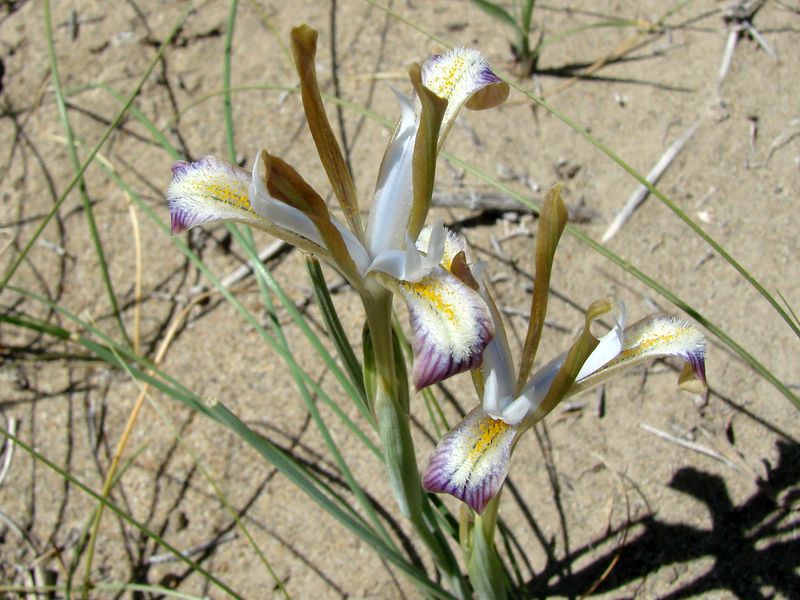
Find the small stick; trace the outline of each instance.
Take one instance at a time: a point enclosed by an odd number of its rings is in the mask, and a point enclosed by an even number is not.
[[[718,91],[721,87],[723,82],[727,75],[732,59],[733,54],[740,34],[742,30],[741,26],[732,26],[729,31],[722,60],[720,66],[717,85]]]
[[[787,144],[800,134],[800,130],[789,130],[783,132],[774,138],[770,145],[767,158],[764,163],[766,165],[771,159],[776,151]],[[789,124],[791,128],[800,125],[800,118],[790,120]]]
[[[604,385],[600,385],[597,389],[596,393],[594,409],[595,409],[595,416],[599,418],[603,418],[605,414],[605,389]]]
[[[0,486],[2,486],[5,480],[11,465],[14,453],[15,445],[12,441],[8,440],[6,450],[3,456],[3,463],[0,469]],[[6,429],[12,436],[16,436],[16,428],[17,422],[15,418],[12,417],[7,420]]]
[[[508,212],[530,212],[530,209],[517,200],[501,193],[462,190],[450,192],[434,192],[431,205],[439,207],[465,208],[473,211],[482,210],[494,210]]]
[[[770,44],[766,40],[763,36],[750,22],[745,25],[745,30],[749,33],[769,56],[777,61],[777,54]]]
[[[699,125],[699,120],[683,132],[667,150],[647,175],[646,179],[652,186],[656,183],[696,131]],[[602,237],[602,243],[608,242],[619,230],[646,198],[649,193],[648,187],[640,184],[628,200],[620,213],[616,217]]]
[[[221,280],[221,286],[227,289],[237,283],[251,273],[253,268],[249,260],[248,262],[242,265]],[[285,241],[277,240],[268,246],[262,249],[258,254],[259,261],[263,262],[273,257],[282,251],[284,248],[289,246]],[[195,286],[189,290],[189,296],[193,297],[208,290],[205,285]]]
[[[715,459],[736,470],[741,472],[741,468],[736,464],[721,454],[709,448],[671,435],[667,433],[652,427],[644,423],[639,423],[640,428],[661,438],[685,448],[689,449]]]
[[[183,557],[190,557],[194,555],[200,554],[223,543],[234,540],[238,537],[236,530],[232,530],[220,536],[203,543],[191,547],[180,553]],[[152,555],[144,560],[145,564],[151,565],[156,564],[171,563],[180,559],[172,553],[162,553],[164,554]]]

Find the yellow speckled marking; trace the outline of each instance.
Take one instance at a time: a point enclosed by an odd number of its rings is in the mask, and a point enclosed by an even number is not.
[[[205,184],[203,192],[208,195],[221,202],[242,209],[252,212],[252,210],[247,193],[237,193],[231,186],[214,182],[216,183]]]
[[[403,282],[406,289],[410,291],[429,304],[436,310],[445,315],[451,323],[456,323],[456,311],[454,306],[445,300],[442,294],[437,293],[435,289],[435,282],[431,277],[427,277],[416,283]]]
[[[459,56],[455,56],[450,62],[448,68],[441,71],[434,76],[428,87],[438,95],[445,98],[450,98],[456,84],[460,78],[465,66],[465,61],[463,57]]]
[[[493,444],[499,436],[507,431],[510,426],[502,420],[486,417],[477,422],[476,426],[480,431],[480,436],[473,446],[469,453],[469,458],[473,461],[483,454],[487,448]]]
[[[649,336],[639,341],[636,346],[622,351],[618,356],[615,362],[623,360],[627,358],[633,357],[645,354],[655,346],[662,347],[676,342],[688,329],[686,328],[680,328],[671,333]]]

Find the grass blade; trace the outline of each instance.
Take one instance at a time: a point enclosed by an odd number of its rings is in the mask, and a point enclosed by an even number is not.
[[[7,270],[0,285],[0,294],[4,290],[50,221],[55,215],[64,201],[81,179],[86,170],[93,161],[100,150],[113,132],[119,125],[171,41],[181,29],[186,18],[193,8],[191,2],[175,24],[159,47],[157,53],[128,97],[123,107],[117,114],[98,142],[90,152],[87,158],[66,188],[58,198],[49,212],[42,220],[23,249]]]
[[[231,588],[191,559],[185,556],[176,548],[167,542],[157,534],[151,531],[144,525],[134,519],[114,503],[104,498],[88,486],[64,470],[56,464],[4,428],[0,428],[0,434],[27,453],[34,459],[44,465],[89,496],[101,503],[107,508],[172,554],[179,560],[201,575],[229,596],[242,600],[242,597]]]
[[[520,26],[511,14],[500,5],[486,0],[471,0],[472,3],[488,15],[512,28],[517,32],[522,33]]]
[[[59,117],[66,136],[70,160],[76,173],[80,173],[80,166],[73,131],[70,124],[60,78],[52,28],[52,20],[49,0],[44,0],[43,7],[44,27],[50,65],[50,70]],[[123,322],[119,306],[110,276],[106,257],[97,227],[92,204],[88,196],[85,181],[80,174],[78,185],[90,235],[95,249],[103,281],[117,325],[126,343],[132,344]]]

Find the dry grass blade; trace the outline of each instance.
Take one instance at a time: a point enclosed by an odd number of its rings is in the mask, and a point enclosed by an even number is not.
[[[2,465],[0,468],[0,486],[2,486],[6,478],[13,460],[15,445],[10,440],[6,440],[4,444],[4,451],[2,455]],[[15,418],[11,417],[6,420],[6,430],[9,431],[12,435],[16,435],[17,421]]]
[[[150,385],[146,383],[140,393],[135,402],[116,447],[111,464],[108,470],[101,493],[102,499],[108,499],[114,484],[123,453],[145,401]],[[160,346],[153,362],[156,367],[161,363],[174,337],[183,321],[195,304],[205,299],[206,295],[197,296],[175,317]],[[91,572],[95,548],[103,511],[105,504],[99,503],[93,521],[88,545],[84,581],[84,599],[90,590]]]

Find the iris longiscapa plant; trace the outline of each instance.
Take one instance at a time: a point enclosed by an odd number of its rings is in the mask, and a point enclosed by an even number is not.
[[[683,320],[661,315],[654,315],[627,326],[624,304],[605,299],[594,302],[587,311],[583,332],[568,352],[557,357],[529,376],[544,324],[551,268],[556,246],[567,220],[567,213],[557,187],[548,194],[541,213],[536,253],[536,271],[529,328],[523,350],[519,372],[515,374],[512,356],[502,322],[485,285],[480,285],[480,291],[491,308],[496,335],[485,351],[482,366],[474,372],[481,403],[439,441],[424,474],[424,487],[429,491],[449,493],[466,503],[477,513],[482,513],[498,493],[507,474],[512,451],[523,433],[543,418],[564,399],[589,389],[646,360],[670,356],[680,357],[686,362],[678,384],[692,393],[705,393],[705,337],[698,329]],[[601,317],[612,321],[609,332],[598,339],[590,330]]]
[[[594,302],[587,312],[584,332],[570,350],[530,376],[546,313],[550,273],[557,243],[567,220],[557,187],[547,197],[540,219],[530,326],[516,375],[503,325],[482,275],[483,265],[470,263],[464,238],[445,230],[440,222],[426,225],[434,183],[436,158],[461,107],[482,110],[503,104],[510,91],[476,50],[458,49],[411,66],[409,75],[413,91],[410,96],[395,91],[402,113],[380,165],[366,227],[362,221],[354,184],[324,109],[315,70],[317,32],[305,25],[293,29],[291,38],[306,120],[344,219],[333,216],[322,197],[287,163],[261,149],[250,172],[212,156],[175,164],[168,195],[173,234],[198,225],[222,221],[243,223],[266,231],[327,262],[345,277],[362,299],[366,318],[363,372],[367,401],[375,418],[389,478],[399,506],[433,556],[447,586],[459,597],[504,598],[504,573],[492,543],[499,491],[507,474],[511,453],[521,435],[562,400],[648,358],[671,355],[683,357],[689,365],[680,380],[695,392],[705,386],[703,334],[685,322],[665,317],[651,317],[626,328],[624,308],[608,300]],[[471,371],[481,403],[438,442],[423,478],[418,471],[411,434],[405,364],[391,324],[393,296],[401,296],[408,308],[413,359],[413,381],[418,390],[458,373]],[[473,536],[460,535],[472,586],[467,585],[424,490],[450,493],[475,510]],[[598,339],[590,332],[593,323],[604,316],[613,320],[611,331]]]
[[[454,243],[455,236],[438,223],[425,226],[432,196],[437,156],[461,107],[482,111],[504,103],[510,90],[492,71],[484,58],[474,49],[457,49],[410,67],[411,96],[395,91],[402,113],[380,165],[366,227],[362,222],[354,184],[324,109],[315,69],[317,32],[305,25],[293,29],[291,39],[306,119],[332,190],[342,211],[343,221],[332,215],[322,197],[289,164],[261,149],[250,172],[212,156],[176,164],[167,194],[173,234],[195,226],[222,221],[243,223],[266,231],[327,262],[342,274],[362,298],[366,317],[364,375],[367,398],[376,421],[390,481],[402,513],[407,516],[434,557],[449,586],[462,597],[470,595],[455,559],[425,501],[410,431],[408,388],[402,359],[392,329],[392,299],[397,294],[405,300],[410,318],[414,384],[417,390],[478,366],[495,330],[491,312],[478,290],[466,284],[443,263],[445,245]]]

